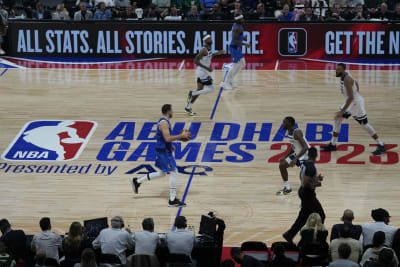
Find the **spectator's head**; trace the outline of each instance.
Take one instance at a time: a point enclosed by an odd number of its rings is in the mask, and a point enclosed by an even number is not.
[[[124,222],[122,217],[120,216],[114,216],[111,220],[111,224],[112,228],[116,229],[120,229],[124,227]]]
[[[68,235],[64,240],[65,250],[68,251],[79,249],[80,244],[82,239],[83,232],[83,228],[80,222],[73,222],[70,226],[69,230]]]
[[[276,257],[280,257],[284,256],[285,252],[285,249],[283,245],[279,244],[275,246],[274,246],[273,250],[275,256],[276,254]]]
[[[342,238],[349,238],[350,236],[350,232],[351,230],[349,226],[345,224],[341,224],[343,225],[340,225],[339,232],[339,236]]]
[[[239,265],[242,262],[244,255],[241,250],[240,248],[234,247],[231,250],[231,256]]]
[[[354,219],[354,214],[352,210],[348,209],[346,209],[343,214],[342,218],[340,219],[344,222],[348,222],[351,223]]]
[[[51,225],[50,218],[46,217],[43,217],[40,221],[39,226],[40,224],[40,229],[41,227],[42,231],[46,231],[51,230]]]
[[[383,222],[387,224],[390,222],[390,216],[387,210],[380,208],[376,209],[371,211],[371,217],[377,222]]]
[[[173,114],[172,105],[170,104],[164,104],[162,107],[161,112],[162,110],[162,114],[168,118],[172,118]]]
[[[6,219],[1,219],[0,222],[0,232],[1,230],[2,234],[5,234],[11,227],[11,226],[8,220]]]
[[[90,248],[85,248],[87,249],[84,249],[81,255],[81,267],[95,267],[97,266],[96,261],[96,256],[94,250]]]
[[[289,116],[285,117],[283,121],[282,126],[284,130],[292,129],[295,125],[295,119],[293,117]]]
[[[104,12],[106,8],[106,6],[104,2],[100,2],[99,5],[99,7],[100,11]]]
[[[338,252],[340,260],[341,259],[348,259],[351,253],[351,247],[346,243],[341,243],[338,248]]]
[[[397,3],[395,6],[395,12],[396,14],[400,14],[400,3]]]
[[[358,13],[356,14],[361,13],[362,13],[363,9],[363,5],[359,3],[359,4],[356,5],[355,9],[355,13]]]
[[[191,8],[190,12],[191,10],[191,15],[194,16],[198,16],[198,9],[196,5],[193,5],[192,4]]]
[[[151,232],[155,231],[154,230],[154,220],[151,218],[145,218],[142,223],[143,230]]]
[[[81,12],[85,12],[86,10],[86,3],[81,1],[79,5],[80,9]]]
[[[308,154],[309,160],[314,161],[317,159],[318,155],[317,149],[314,147],[310,147],[308,150]]]
[[[46,266],[46,254],[43,252],[39,252],[35,255],[34,260],[36,264],[36,265],[41,266]]]
[[[178,16],[178,14],[177,9],[175,5],[173,5],[172,7],[171,5],[170,12],[170,16]]]
[[[80,222],[73,222],[70,226],[68,236],[69,237],[71,236],[73,238],[81,238],[83,234],[83,228]]]
[[[313,12],[312,8],[308,6],[306,7],[305,8],[305,15],[309,17],[311,17]]]
[[[6,253],[7,252],[7,248],[4,242],[2,241],[0,241],[0,255],[2,255]]]
[[[265,11],[264,4],[262,3],[258,3],[257,5],[256,12],[260,14],[264,13]]]
[[[58,4],[57,3],[56,12],[59,13],[60,13],[64,11],[64,4],[62,3]]]
[[[220,267],[235,267],[235,263],[233,261],[228,259],[229,260],[224,260],[220,265]]]
[[[336,13],[339,12],[340,8],[340,4],[336,3],[335,3],[332,8],[332,12]]]
[[[388,8],[387,4],[383,2],[382,4],[381,2],[380,10],[382,13],[386,13]]]
[[[397,266],[395,261],[394,254],[392,250],[387,248],[383,248],[379,253],[378,260],[379,266],[390,266],[392,267]]]
[[[44,11],[44,7],[42,3],[38,2],[40,3],[37,3],[36,8],[38,12],[42,13]]]
[[[289,11],[289,5],[287,4],[286,3],[283,7],[282,12],[284,16],[288,15]]]
[[[317,213],[312,213],[308,218],[306,224],[302,229],[303,230],[313,230],[314,232],[314,240],[316,240],[318,231],[326,230],[323,224],[322,225],[322,220],[319,214]]]
[[[235,1],[234,4],[234,9],[236,10],[240,10],[241,9],[241,5],[240,1]]]
[[[343,77],[344,73],[345,75],[346,69],[346,65],[343,63],[338,63],[336,67],[336,77]]]
[[[175,218],[174,226],[178,229],[185,229],[187,226],[187,221],[185,217],[183,216],[179,216]]]
[[[377,231],[376,233],[375,231],[372,242],[372,246],[378,248],[384,245],[385,241],[385,233],[381,231]]]

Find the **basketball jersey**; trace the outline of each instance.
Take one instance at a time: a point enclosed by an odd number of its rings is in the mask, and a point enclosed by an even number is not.
[[[213,52],[205,47],[203,48],[207,49],[207,55],[202,57],[200,60],[200,63],[205,66],[209,68],[211,65],[211,63]],[[203,68],[204,67],[197,66],[196,73],[197,71],[197,77],[201,78],[199,79],[204,79],[211,75],[210,72]]]
[[[292,134],[288,134],[289,141],[295,153],[297,154],[301,152],[302,146],[299,140],[294,139],[294,134],[296,130],[300,130],[298,128],[294,129],[294,130]],[[305,138],[304,139],[307,146],[307,149],[311,147],[310,146]],[[303,155],[307,155],[308,154],[307,150],[306,153]]]
[[[352,88],[354,99],[353,101],[358,102],[363,100],[362,96],[360,95],[356,84],[356,80],[354,79],[353,78],[353,83]],[[345,73],[344,77],[340,79],[340,87],[341,93],[344,97],[346,101],[348,97],[346,89],[344,85],[344,78],[348,76],[352,78],[352,77],[349,73]]]
[[[171,148],[171,143],[166,142],[159,127],[161,121],[164,120],[168,123],[169,127],[169,132],[171,135],[171,125],[168,119],[164,117],[161,117],[158,122],[157,126],[156,137],[157,142],[156,143],[156,149],[159,150],[163,150],[172,151]]]
[[[315,167],[314,162],[308,161],[304,161],[301,166],[300,173],[301,186],[303,187],[304,185],[304,176],[308,176],[312,178],[312,182],[314,188],[317,181],[317,172]]]
[[[241,31],[241,33],[238,37],[237,41],[242,42],[243,42],[244,37],[243,32],[243,26],[240,24],[234,23],[236,24],[233,24],[231,33],[232,39],[230,43],[230,46],[240,47],[242,47],[234,43],[233,42],[234,34],[234,30],[236,26],[240,27]]]

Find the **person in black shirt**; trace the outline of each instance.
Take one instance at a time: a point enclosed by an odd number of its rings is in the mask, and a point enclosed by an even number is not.
[[[299,189],[298,194],[301,200],[301,209],[296,220],[289,230],[282,235],[288,242],[292,242],[294,237],[306,223],[308,218],[310,214],[314,213],[318,213],[321,217],[323,224],[325,219],[325,214],[323,209],[319,201],[316,197],[315,188],[321,186],[321,181],[323,180],[323,176],[321,174],[317,174],[317,171],[314,164],[316,160],[318,154],[316,148],[312,147],[308,149],[308,157],[310,158],[302,163],[300,173],[301,186]]]
[[[285,249],[283,245],[279,244],[273,247],[274,257],[270,264],[269,263],[268,267],[296,267],[296,262],[289,258],[285,256]]]
[[[234,260],[243,267],[262,267],[264,266],[261,262],[254,258],[250,256],[244,254],[240,249],[240,248],[235,247],[231,249],[231,255]]]

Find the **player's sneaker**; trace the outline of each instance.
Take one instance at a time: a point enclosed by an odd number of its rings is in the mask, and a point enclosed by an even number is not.
[[[378,156],[382,154],[386,151],[386,147],[385,145],[381,146],[383,145],[378,145],[376,149],[372,154],[375,156]]]
[[[141,184],[137,182],[137,178],[133,178],[132,180],[131,178],[132,191],[133,189],[134,193],[138,194],[138,190]]]
[[[277,196],[286,195],[292,192],[292,191],[291,187],[290,189],[287,189],[285,186],[284,188],[276,193]]]
[[[187,105],[189,105],[190,101],[191,103],[192,97],[192,91],[190,90],[188,94],[187,101]]]
[[[193,116],[197,114],[191,110],[193,109],[185,107],[185,111],[188,115]]]
[[[231,86],[232,84],[232,88],[236,88],[238,85],[236,81],[232,81]]]
[[[186,204],[182,202],[177,198],[176,197],[173,201],[169,200],[168,206],[171,207],[182,207],[186,206]]]
[[[225,81],[226,82],[221,82],[220,86],[224,88],[222,89],[228,90],[232,90],[232,86],[229,82]]]
[[[320,147],[322,151],[336,151],[337,149],[336,145],[334,145],[331,143],[327,144],[329,145],[322,146]]]

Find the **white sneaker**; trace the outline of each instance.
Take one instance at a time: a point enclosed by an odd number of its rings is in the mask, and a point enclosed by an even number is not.
[[[236,81],[234,81],[231,83],[232,87],[232,88],[236,88],[238,85]]]
[[[232,90],[232,87],[230,83],[226,82],[221,82],[220,86],[224,88],[222,89],[228,90]]]

